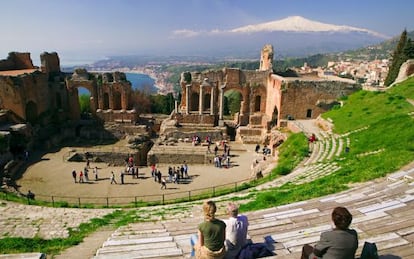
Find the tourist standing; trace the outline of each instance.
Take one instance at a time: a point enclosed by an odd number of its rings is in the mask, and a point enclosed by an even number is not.
[[[84,172],[80,171],[79,176],[79,183],[84,183],[83,177],[83,173]]]
[[[85,167],[84,172],[85,179],[88,183],[89,180],[88,173],[88,168]]]
[[[95,176],[95,181],[98,181],[98,169],[96,165],[93,171]]]
[[[124,184],[124,173],[122,170],[120,173],[121,184]]]
[[[184,163],[183,167],[184,171],[184,177],[187,178],[188,178],[188,166],[185,160]]]
[[[73,170],[72,172],[72,176],[74,180],[74,184],[75,183],[77,182],[76,177],[77,179],[77,175],[76,170]]]

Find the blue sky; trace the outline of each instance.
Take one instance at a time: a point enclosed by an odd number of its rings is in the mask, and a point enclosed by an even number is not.
[[[34,60],[44,51],[55,51],[59,53],[62,63],[67,63],[71,60],[80,60],[97,59],[111,55],[141,54],[161,52],[169,49],[174,50],[174,44],[184,39],[174,38],[173,32],[177,30],[205,31],[218,30],[228,30],[246,25],[267,22],[297,15],[316,21],[340,25],[347,25],[372,30],[390,36],[399,35],[403,29],[414,30],[414,1],[408,0],[351,0],[345,1],[325,0],[189,0],[53,0],[2,0],[0,4],[2,12],[0,16],[0,59],[5,59],[10,51],[31,52]]]

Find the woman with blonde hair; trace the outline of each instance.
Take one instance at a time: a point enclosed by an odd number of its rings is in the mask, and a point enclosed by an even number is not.
[[[224,257],[225,253],[224,240],[225,242],[226,225],[223,221],[215,218],[216,208],[216,204],[212,201],[206,201],[203,205],[204,222],[200,223],[198,227],[198,241],[194,248],[195,248],[195,255],[197,259],[220,259]]]

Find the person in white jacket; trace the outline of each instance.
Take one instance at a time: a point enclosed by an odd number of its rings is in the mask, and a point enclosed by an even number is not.
[[[248,218],[244,215],[238,215],[238,206],[234,203],[230,202],[227,207],[227,212],[229,216],[229,219],[223,221],[226,223],[226,239],[225,241],[226,253],[224,258],[235,258],[242,248],[246,245],[247,241],[248,223]]]

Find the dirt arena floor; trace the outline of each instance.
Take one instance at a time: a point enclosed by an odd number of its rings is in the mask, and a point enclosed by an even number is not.
[[[167,183],[167,189],[162,190],[160,184],[153,180],[149,167],[139,167],[139,179],[135,179],[130,175],[125,175],[124,180],[124,184],[121,184],[120,173],[125,167],[117,167],[109,166],[105,163],[90,163],[89,180],[87,183],[75,183],[72,177],[72,171],[75,170],[79,173],[86,165],[87,163],[69,162],[64,158],[67,153],[77,147],[65,147],[53,152],[48,153],[38,158],[38,162],[31,164],[24,173],[20,179],[16,182],[21,192],[26,194],[29,189],[35,194],[38,199],[50,201],[52,196],[57,200],[68,200],[59,197],[74,197],[76,202],[77,197],[81,197],[83,204],[87,198],[98,197],[104,199],[105,197],[120,198],[121,203],[122,197],[147,196],[153,195],[158,197],[163,194],[170,197],[182,192],[188,192],[205,188],[238,182],[248,179],[251,175],[251,166],[253,161],[257,159],[262,159],[263,156],[254,152],[255,145],[245,145],[234,143],[229,143],[233,150],[238,150],[232,152],[232,164],[231,168],[217,168],[212,164],[207,165],[201,164],[189,164],[189,174],[191,181],[187,184],[179,184]],[[178,166],[182,164],[182,161],[177,161],[177,164],[169,165],[161,164],[157,165],[163,176],[168,176],[168,166]],[[115,173],[117,184],[110,184],[109,178],[112,170]],[[98,167],[98,181],[94,181],[94,175],[91,170],[96,166]],[[79,150],[84,150],[84,148],[79,148]]]

